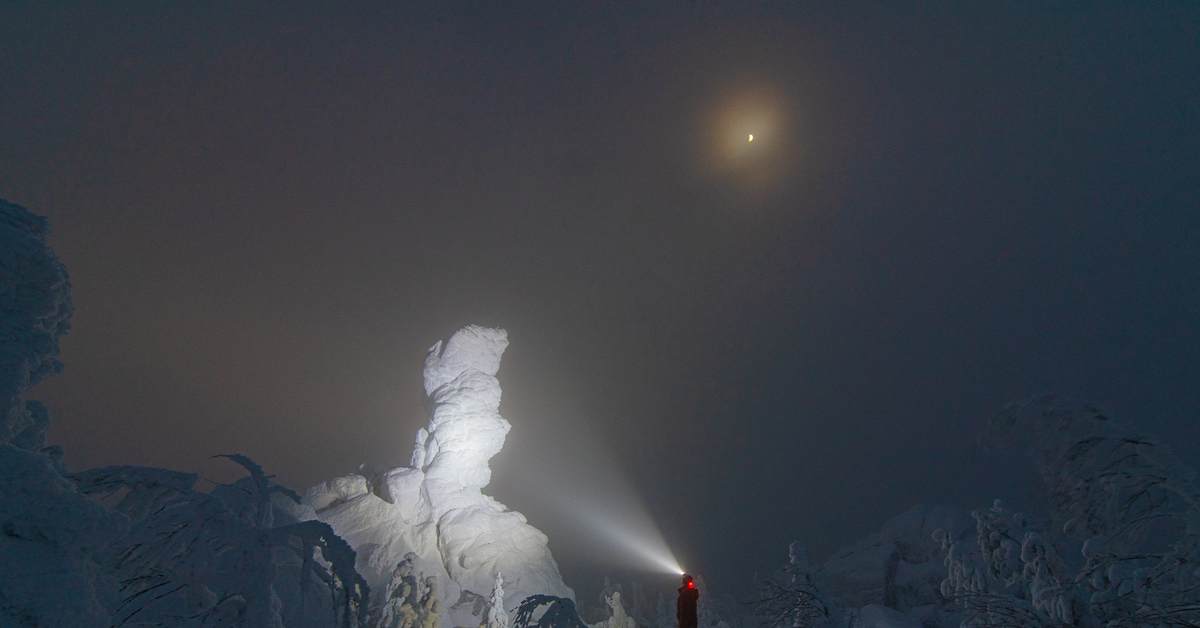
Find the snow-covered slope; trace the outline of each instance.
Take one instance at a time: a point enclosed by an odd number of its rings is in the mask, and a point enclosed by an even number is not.
[[[503,573],[506,608],[512,610],[527,596],[538,593],[573,598],[573,592],[565,585],[547,545],[547,538],[523,517],[481,492],[490,480],[489,459],[501,450],[511,425],[497,413],[502,392],[495,376],[508,341],[505,330],[468,325],[431,348],[424,366],[424,384],[431,411],[428,427],[419,430],[410,466],[394,469],[370,478],[355,474],[327,481],[306,491],[298,516],[324,520],[358,552],[357,568],[374,591],[384,591],[394,569],[409,551],[417,554],[417,569],[427,576],[437,576],[443,626],[478,626],[487,613],[487,602],[498,573]]]

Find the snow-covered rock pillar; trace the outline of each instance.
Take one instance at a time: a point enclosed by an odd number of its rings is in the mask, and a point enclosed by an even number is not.
[[[506,331],[471,325],[463,328],[446,341],[440,341],[432,347],[424,365],[424,388],[432,409],[429,427],[419,431],[411,465],[423,471],[435,512],[443,512],[478,494],[490,481],[489,460],[501,450],[511,426],[498,412],[501,390],[496,374],[502,354],[508,344]]]
[[[484,622],[498,573],[506,574],[503,607],[514,608],[527,596],[540,593],[573,598],[573,592],[566,586],[549,551],[547,538],[521,515],[481,492],[490,480],[489,460],[502,449],[511,425],[498,413],[502,390],[495,376],[508,341],[505,330],[469,325],[431,348],[424,365],[424,385],[428,403],[429,424],[418,432],[410,466],[387,470],[377,490],[359,474],[338,478],[308,489],[303,500],[312,516],[328,523],[359,552],[357,567],[374,591],[385,591],[395,566],[410,552],[416,554],[415,569],[438,578],[442,626],[476,626]]]

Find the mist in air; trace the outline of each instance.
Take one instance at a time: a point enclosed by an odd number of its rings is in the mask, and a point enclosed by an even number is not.
[[[605,576],[615,580],[647,582],[652,590],[668,591],[678,586],[678,576],[687,571],[675,549],[668,543],[650,507],[612,451],[613,446],[585,422],[578,413],[568,412],[550,417],[513,417],[514,427],[501,454],[495,459],[492,491],[498,499],[530,517],[532,522],[549,535],[551,546],[566,578],[590,590],[599,586]],[[516,407],[527,405],[514,401]]]
[[[1169,477],[1172,492],[1200,454],[1200,19],[1195,3],[609,2],[273,4],[124,2],[0,3],[0,283],[0,519],[0,625],[72,613],[65,625],[101,627],[192,610],[207,620],[261,611],[261,626],[333,621],[333,600],[354,600],[358,573],[377,597],[359,605],[367,614],[432,618],[420,574],[438,578],[443,627],[484,625],[500,570],[509,612],[529,593],[575,594],[590,625],[611,619],[600,593],[643,585],[653,609],[637,609],[639,628],[677,628],[671,608],[680,570],[702,578],[705,628],[760,628],[748,609],[774,581],[796,602],[811,583],[834,624],[960,626],[970,593],[1031,612],[1045,625],[1119,619],[1128,608],[1197,609],[1200,601],[1129,575],[1191,573],[1164,562],[1200,547],[1187,533],[1189,496],[1155,494],[1150,510],[1106,510],[1090,497],[1130,489],[1089,470],[1136,460],[1130,482]],[[423,371],[430,346],[472,325],[508,333],[499,371],[454,369],[496,357],[499,333],[466,333],[464,360],[445,367],[446,400],[487,410],[446,424],[481,443],[421,435],[422,463],[410,468],[419,430],[432,428]],[[115,557],[166,538],[171,525],[193,526],[195,570],[159,553],[125,565]],[[1179,542],[1178,552],[1082,539],[1083,530],[1102,537],[1141,517],[1173,523],[1147,537]],[[204,548],[256,552],[271,535],[288,540],[252,571]],[[45,564],[64,565],[79,586],[27,586]],[[980,530],[1004,529],[1016,545],[979,553]],[[309,543],[325,543],[338,561],[307,561]],[[433,464],[441,454],[467,458],[459,474]],[[171,487],[121,504],[133,486]],[[1081,491],[1056,501],[1041,480]],[[1078,443],[1102,443],[1064,460]]]

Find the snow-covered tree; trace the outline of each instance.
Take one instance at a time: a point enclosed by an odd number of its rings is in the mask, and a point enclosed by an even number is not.
[[[489,600],[489,606],[485,624],[486,628],[511,628],[511,622],[507,611],[504,606],[504,601],[503,578],[502,573],[498,572],[494,584],[492,594]]]
[[[653,619],[652,628],[674,628],[677,624],[674,605],[669,603],[664,595],[660,593],[655,604]]]
[[[771,628],[845,628],[847,624],[846,618],[822,585],[815,570],[808,560],[806,551],[800,542],[794,541],[789,548],[790,560],[786,566],[759,585],[758,594],[755,604],[755,613]]]
[[[529,628],[534,625],[538,628],[587,628],[586,624],[580,619],[573,599],[541,594],[537,594],[526,598],[518,607],[513,622],[514,628]],[[535,621],[534,616],[542,606],[549,606]]]
[[[308,628],[361,625],[365,619],[368,590],[354,568],[355,554],[324,522],[299,522],[272,504],[281,495],[297,500],[297,495],[270,481],[259,466],[241,455],[226,456],[249,470],[250,477],[207,493],[195,490],[197,475],[136,467],[112,467],[71,474],[63,463],[63,449],[46,444],[51,413],[44,405],[21,397],[29,388],[60,370],[58,338],[67,330],[72,308],[66,270],[46,244],[47,220],[0,199],[0,605],[0,626],[84,628],[118,626],[235,626]],[[315,584],[328,592],[327,598],[311,590]],[[111,508],[104,506],[105,497],[117,503]]]
[[[421,578],[417,569],[418,555],[409,551],[393,570],[391,579],[384,592],[383,603],[372,613],[369,625],[373,628],[439,628],[441,603],[438,597],[437,578],[433,576]]]
[[[629,592],[629,598],[626,602],[629,616],[634,620],[636,626],[640,628],[651,628],[654,620],[653,615],[654,610],[651,606],[648,599],[644,588],[641,583],[635,581],[630,583]]]
[[[934,538],[942,543],[947,552],[946,562],[948,574],[941,587],[942,595],[968,611],[964,626],[1017,626],[1092,625],[1074,623],[1082,610],[1077,593],[1071,586],[1074,575],[1055,549],[1044,542],[1045,528],[1032,517],[1006,507],[1002,500],[996,500],[991,509],[972,512],[977,522],[977,535],[974,539],[954,540],[941,529],[934,531]]]
[[[99,566],[92,556],[126,528],[127,520],[84,497],[63,476],[62,448],[46,445],[51,413],[42,403],[22,398],[26,390],[61,370],[58,339],[67,330],[72,308],[67,271],[47,245],[48,221],[15,204],[0,200],[0,625],[76,628],[106,627],[110,622],[103,604],[115,588],[115,583]]]
[[[604,600],[609,610],[609,616],[608,618],[590,626],[590,628],[636,628],[636,621],[627,614],[624,604],[622,600],[620,591],[614,591]]]
[[[109,626],[109,616],[103,604],[114,594],[116,583],[93,558],[112,538],[120,536],[126,528],[127,520],[88,499],[58,473],[52,459],[40,453],[0,443],[0,627],[23,627],[101,628]]]
[[[441,602],[438,595],[438,582],[435,576],[427,576],[423,582],[424,590],[417,605],[417,621],[414,628],[440,628],[440,616]]]
[[[1111,628],[1154,626],[1200,626],[1200,500],[1189,469],[1176,462],[1167,447],[1152,437],[1136,434],[1090,405],[1043,397],[1009,407],[992,425],[996,436],[1023,430],[1031,437],[1039,470],[1049,497],[1049,524],[1042,524],[1032,517],[1010,511],[999,499],[991,509],[974,512],[978,530],[975,549],[947,539],[949,572],[942,591],[972,612],[972,624],[1016,626],[1104,626]]]
[[[299,497],[279,485],[271,483],[260,467],[242,455],[226,456],[249,470],[251,477],[233,486],[233,494],[248,496],[241,505],[195,489],[197,475],[160,469],[124,466],[93,469],[70,476],[81,493],[116,502],[114,509],[132,520],[128,532],[114,541],[102,554],[103,565],[121,585],[108,607],[114,624],[122,626],[242,626],[269,628],[291,626],[334,626],[354,628],[365,624],[368,590],[354,568],[355,552],[320,521],[290,522],[273,527],[276,509],[271,496],[280,493],[293,500]],[[312,586],[321,584],[329,597],[321,598]],[[282,581],[284,571],[297,578],[296,584]],[[295,590],[299,596],[285,600],[280,595]]]
[[[73,308],[70,296],[71,285],[66,270],[46,243],[49,230],[49,221],[19,206],[0,199],[0,441],[28,451],[38,451],[61,460],[61,449],[43,452],[50,423],[49,411],[41,403],[22,399],[24,392],[62,369],[62,364],[57,358],[60,352],[59,337],[67,331]]]
[[[409,551],[393,570],[391,578],[382,596],[383,602],[379,609],[372,613],[370,625],[374,628],[412,628],[417,622],[416,610],[420,597],[418,577],[416,569],[417,554]]]
[[[713,595],[702,576],[696,574],[693,581],[700,595],[697,605],[698,628],[731,628],[730,624],[722,612],[720,600]]]

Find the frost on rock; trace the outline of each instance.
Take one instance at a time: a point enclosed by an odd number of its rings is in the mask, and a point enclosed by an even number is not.
[[[424,386],[429,414],[429,425],[418,432],[410,465],[368,476],[354,474],[322,483],[307,490],[296,516],[324,520],[358,552],[358,569],[378,597],[372,600],[373,617],[394,616],[398,609],[388,610],[394,572],[401,563],[408,560],[419,581],[433,576],[440,595],[442,626],[477,626],[487,621],[489,601],[499,574],[504,572],[504,605],[510,610],[535,593],[570,598],[575,594],[563,582],[544,535],[523,517],[481,492],[490,481],[489,460],[500,451],[511,426],[498,412],[502,392],[495,376],[508,341],[505,330],[471,325],[432,346],[424,364]]]

